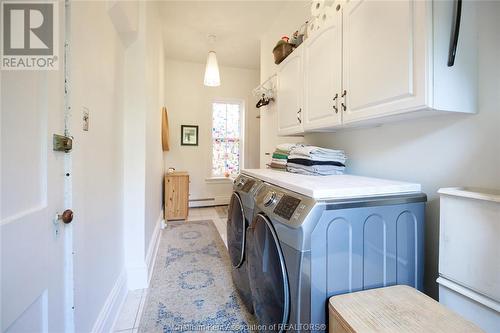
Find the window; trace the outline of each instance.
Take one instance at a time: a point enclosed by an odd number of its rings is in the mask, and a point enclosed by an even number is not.
[[[238,174],[240,170],[241,161],[242,141],[242,104],[233,102],[229,103],[223,102],[214,102],[212,105],[212,177],[227,177]]]

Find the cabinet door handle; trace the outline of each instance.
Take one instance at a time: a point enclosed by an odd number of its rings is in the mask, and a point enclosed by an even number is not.
[[[297,118],[300,125],[302,121],[301,122],[301,107],[297,113]]]
[[[453,27],[451,40],[449,50],[448,60],[447,65],[448,67],[452,67],[454,65],[459,35],[460,26],[461,18],[462,4],[462,0],[456,0],[455,3],[456,3],[455,10],[455,17]]]
[[[333,99],[333,100],[335,103],[333,106],[333,111],[334,109],[335,113],[338,113],[338,105],[337,107],[338,103],[337,101],[338,97],[338,93],[336,93]]]
[[[347,108],[347,104],[346,99],[347,92],[345,89],[342,93],[341,97],[345,99],[344,100],[341,104],[341,107],[344,112],[345,112]]]

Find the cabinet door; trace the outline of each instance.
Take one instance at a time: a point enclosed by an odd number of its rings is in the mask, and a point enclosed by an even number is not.
[[[166,209],[166,220],[177,219],[180,213],[178,203],[179,205],[179,177],[170,176],[166,178],[165,190],[166,194],[166,203],[165,201]]]
[[[302,66],[302,59],[301,54],[302,48],[298,48],[283,61],[278,68],[277,102],[278,118],[278,135],[295,135],[303,132],[302,125],[302,103],[303,89]]]
[[[343,12],[343,85],[347,95],[342,101],[347,105],[343,117],[344,123],[376,118],[386,115],[406,112],[415,110],[425,106],[425,56],[426,52],[425,37],[427,26],[425,20],[427,1],[413,1],[409,0],[387,1],[354,0],[346,3]]]
[[[189,176],[166,176],[165,193],[166,200],[165,204],[166,214],[166,219],[169,220],[186,219],[188,214],[189,179]]]
[[[311,36],[306,42],[304,46],[304,73],[305,83],[304,88],[305,92],[304,97],[305,101],[304,114],[304,130],[315,130],[334,127],[341,124],[341,115],[339,102],[341,93],[342,65],[341,59],[342,55],[342,43],[341,12],[337,11],[334,19],[329,26]]]

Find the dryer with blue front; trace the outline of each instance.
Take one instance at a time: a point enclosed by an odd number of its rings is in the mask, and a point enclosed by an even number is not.
[[[423,286],[423,249],[425,194],[420,192],[420,185],[416,184],[347,175],[318,177],[300,175],[266,169],[243,170],[248,175],[262,179],[265,183],[256,193],[255,217],[247,232],[247,266],[254,310],[262,332],[297,331],[324,331],[326,327],[327,301],[333,295],[398,284],[405,284],[421,290]]]

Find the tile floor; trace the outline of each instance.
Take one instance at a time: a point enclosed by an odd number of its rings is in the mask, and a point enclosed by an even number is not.
[[[119,316],[114,328],[114,332],[127,333],[136,333],[138,330],[140,319],[148,290],[149,289],[139,289],[141,290],[130,291],[127,296],[122,308]],[[189,211],[189,215],[187,221],[204,220],[211,219],[214,223],[227,247],[226,224],[226,218],[221,216],[215,207],[203,207],[201,208],[191,208]]]

